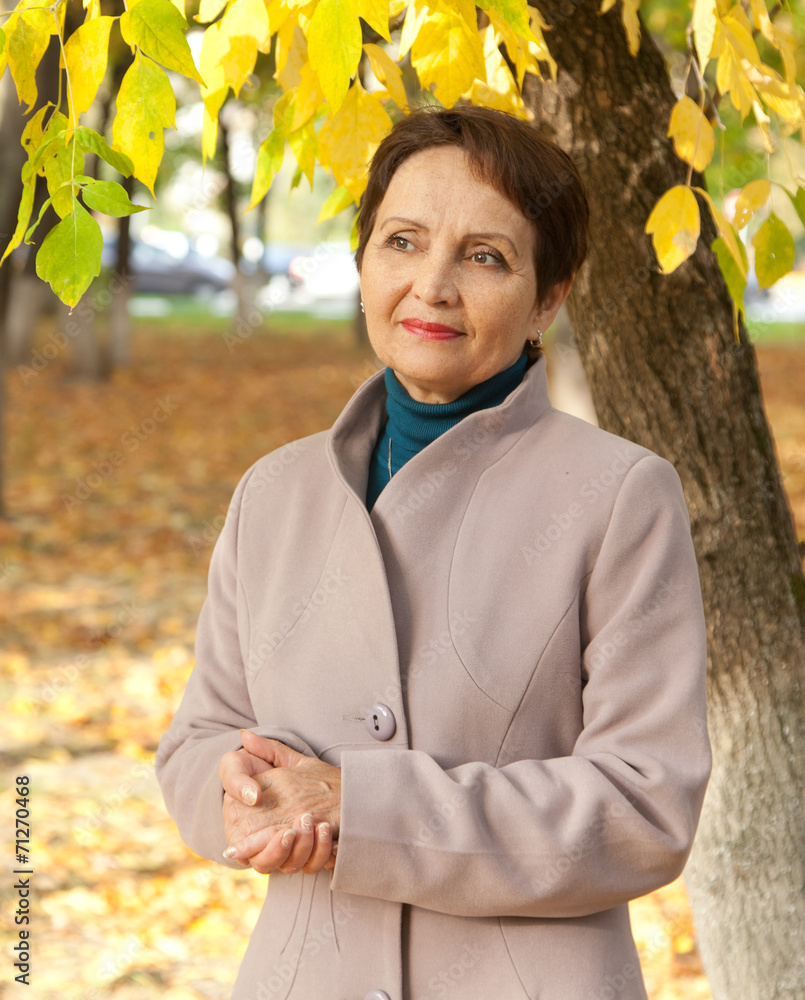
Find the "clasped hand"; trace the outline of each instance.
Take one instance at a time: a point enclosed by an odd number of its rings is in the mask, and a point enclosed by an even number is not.
[[[284,744],[243,730],[241,735],[244,748],[222,756],[219,772],[224,790],[223,815],[228,848],[224,853],[225,858],[240,861],[265,875],[277,870],[290,874],[300,871],[314,873],[334,865],[340,821],[340,769],[315,758],[298,753]]]

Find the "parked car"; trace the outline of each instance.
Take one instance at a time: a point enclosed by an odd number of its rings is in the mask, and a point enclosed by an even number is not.
[[[269,310],[312,312],[316,315],[338,317],[351,315],[356,309],[359,293],[359,276],[348,244],[322,243],[313,250],[297,256],[289,262],[287,274],[277,274],[258,292],[257,301],[261,308]]]
[[[133,240],[131,244],[129,266],[133,292],[141,294],[166,295],[195,295],[214,294],[230,287],[235,274],[235,266],[229,261],[220,257],[206,257],[189,247],[182,256],[176,256],[165,249],[142,241]],[[116,239],[105,241],[102,259],[102,265],[112,268],[116,265],[117,257]]]

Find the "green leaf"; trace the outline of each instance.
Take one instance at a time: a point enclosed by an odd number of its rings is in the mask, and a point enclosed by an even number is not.
[[[769,287],[793,268],[795,256],[795,247],[793,238],[787,226],[772,212],[752,239],[752,244],[755,249],[755,268],[759,286],[763,288]]]
[[[44,160],[43,165],[48,191],[51,197],[53,206],[60,218],[65,218],[73,211],[74,193],[70,182],[74,165],[73,139],[71,135],[68,144],[64,144],[63,133],[59,133],[51,143],[52,155],[48,155]]]
[[[91,152],[97,155],[125,177],[131,176],[133,167],[131,159],[123,153],[112,149],[100,134],[86,127],[78,127],[75,132],[75,138],[80,152]]]
[[[730,250],[722,237],[718,236],[712,243],[711,248],[716,255],[720,269],[734,303],[743,311],[744,307],[744,293],[747,282],[736,263]]]
[[[131,202],[125,189],[118,183],[114,181],[103,181],[88,179],[88,183],[82,188],[82,197],[87,207],[107,215],[117,218],[148,210],[149,206],[140,206]]]
[[[284,127],[275,127],[259,147],[250,201],[247,210],[251,209],[260,202],[267,192],[274,177],[281,167],[283,162],[286,137]]]
[[[320,211],[317,221],[319,223],[334,216],[349,206],[355,204],[355,200],[349,190],[346,187],[340,186],[334,189],[324,202]]]
[[[33,206],[34,194],[34,183],[29,182],[24,184],[18,212],[18,219],[15,231],[0,260],[0,265],[15,248],[21,243],[29,222]]]
[[[25,233],[24,241],[26,244],[30,244],[33,233],[41,221],[44,214],[51,202],[52,198],[47,198],[41,207],[37,220]]]
[[[71,308],[75,306],[89,286],[92,280],[100,272],[103,241],[99,224],[80,203],[76,202],[73,211],[53,228],[45,238],[36,256],[36,273],[43,280],[48,282],[56,295]]]
[[[23,182],[34,177],[39,171],[46,159],[58,154],[60,147],[65,148],[65,134],[68,124],[68,119],[60,112],[55,112],[52,116],[47,127],[41,135],[41,140],[32,155],[29,147],[29,160],[22,170]]]
[[[195,67],[189,45],[184,34],[187,23],[171,0],[139,0],[133,8],[124,12],[120,18],[120,30],[126,42],[133,47],[138,46],[149,56],[162,65],[192,79],[204,86],[204,81]]]
[[[476,6],[485,11],[491,9],[497,12],[515,33],[521,37],[528,38],[532,36],[527,0],[481,0],[481,2],[476,2]]]
[[[805,188],[799,186],[795,194],[788,193],[794,207],[801,222],[805,227]]]

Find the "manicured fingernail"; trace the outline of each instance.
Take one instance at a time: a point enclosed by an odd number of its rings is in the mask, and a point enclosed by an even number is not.
[[[293,844],[296,834],[294,830],[290,829],[285,832],[282,837],[281,842],[282,846],[287,848]]]
[[[253,805],[257,802],[257,791],[252,785],[243,784],[241,791],[242,798],[246,804]]]
[[[325,822],[318,825],[317,831],[319,839],[324,841],[330,839],[331,833],[331,827],[329,823]]]
[[[313,818],[311,813],[305,813],[301,818],[300,824],[302,829],[305,831],[309,831],[313,829]]]
[[[227,859],[231,859],[237,854],[237,850],[235,846],[230,846],[223,851],[223,857]]]

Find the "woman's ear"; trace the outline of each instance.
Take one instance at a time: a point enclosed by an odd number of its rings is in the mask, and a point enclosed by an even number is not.
[[[566,281],[557,284],[552,287],[542,304],[537,315],[538,326],[543,332],[551,326],[559,310],[564,303],[570,292],[573,282],[573,277]]]

